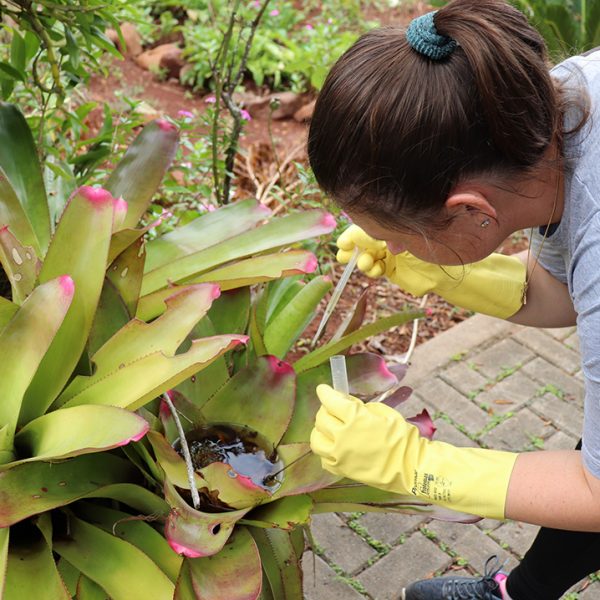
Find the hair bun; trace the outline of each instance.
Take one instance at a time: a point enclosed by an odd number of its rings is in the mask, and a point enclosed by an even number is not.
[[[406,38],[410,46],[419,53],[434,61],[442,60],[450,56],[458,45],[456,41],[449,37],[438,33],[434,21],[434,17],[437,12],[436,10],[414,18],[409,25],[406,32]]]

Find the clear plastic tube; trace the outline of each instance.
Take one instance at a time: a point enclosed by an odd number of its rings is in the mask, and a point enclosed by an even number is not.
[[[330,364],[333,388],[337,391],[347,394],[349,394],[349,386],[346,366],[345,355],[335,355],[330,358]]]

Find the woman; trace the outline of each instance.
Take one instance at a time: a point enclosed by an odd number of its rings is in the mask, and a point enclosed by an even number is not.
[[[441,578],[415,583],[402,592],[406,600],[478,599],[551,600],[600,566],[600,240],[600,129],[596,113],[600,95],[600,51],[569,59],[549,72],[545,43],[520,12],[501,0],[455,0],[438,11],[415,19],[406,30],[385,28],[367,33],[341,57],[331,71],[317,101],[309,136],[309,158],[319,184],[351,217],[355,224],[340,237],[338,258],[344,263],[360,247],[359,267],[373,277],[385,274],[393,283],[418,296],[432,290],[460,306],[522,324],[543,327],[578,325],[586,392],[582,442],[575,451],[514,453],[468,448],[424,440],[397,412],[382,404],[364,403],[322,385],[316,390],[322,403],[310,441],[328,471],[395,492],[414,495],[463,512],[499,519],[507,518],[543,526],[522,563],[507,576],[498,571],[479,578]],[[531,249],[515,258],[492,253],[512,232],[532,227]]]

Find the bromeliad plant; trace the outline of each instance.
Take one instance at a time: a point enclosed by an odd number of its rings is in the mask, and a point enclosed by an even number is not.
[[[147,125],[102,188],[82,187],[72,195],[55,227],[52,220],[31,134],[21,114],[13,106],[0,104],[0,261],[11,283],[11,298],[0,299],[0,596],[8,600],[27,598],[210,599],[301,598],[300,558],[304,545],[302,528],[314,511],[367,510],[433,511],[430,506],[350,482],[337,482],[308,451],[308,438],[317,407],[314,386],[330,378],[326,359],[368,336],[415,317],[406,312],[360,328],[362,308],[333,340],[290,364],[284,360],[304,331],[332,283],[320,275],[305,284],[299,277],[316,269],[315,256],[294,246],[302,240],[332,231],[333,218],[320,209],[271,219],[269,211],[254,201],[242,201],[205,215],[145,244],[144,238],[151,225],[137,226],[176,150],[178,130],[164,119]],[[351,391],[369,397],[398,385],[380,357],[359,353],[348,357]]]

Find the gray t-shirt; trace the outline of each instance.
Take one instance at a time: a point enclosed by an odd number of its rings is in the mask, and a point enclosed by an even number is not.
[[[577,329],[581,344],[582,369],[585,380],[585,391],[582,454],[585,466],[591,473],[600,479],[600,50],[588,55],[570,58],[553,69],[553,76],[566,82],[568,89],[586,89],[590,99],[590,117],[583,129],[566,137],[564,146],[565,162],[565,196],[564,211],[559,225],[545,240],[539,260],[540,264],[556,278],[567,284],[577,315]],[[537,255],[543,236],[541,231],[537,230],[532,237],[532,255]],[[567,129],[577,123],[579,116],[576,112],[566,115],[565,122]]]

